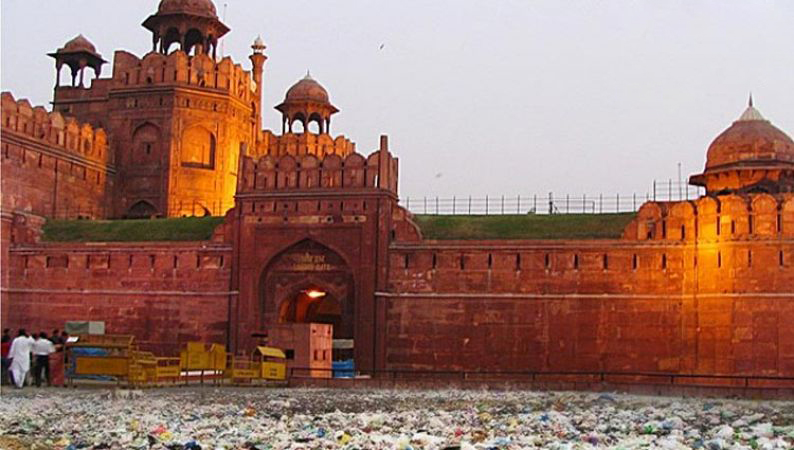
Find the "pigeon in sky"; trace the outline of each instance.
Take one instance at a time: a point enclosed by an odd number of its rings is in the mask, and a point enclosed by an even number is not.
[[[383,50],[383,49],[385,46],[386,45],[382,43],[379,47],[379,50]]]

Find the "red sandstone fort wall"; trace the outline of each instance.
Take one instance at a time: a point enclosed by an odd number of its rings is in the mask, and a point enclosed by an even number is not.
[[[380,345],[388,368],[400,368],[511,371],[640,371],[723,374],[794,375],[794,273],[794,220],[791,195],[746,197],[727,196],[682,203],[645,205],[621,241],[478,241],[470,242],[434,241],[397,242],[390,247],[389,290],[378,295],[378,307],[386,325]]]
[[[64,218],[89,217],[104,217],[108,211],[114,176],[112,157],[108,149],[104,131],[62,116],[57,112],[49,113],[42,107],[32,108],[26,100],[17,101],[7,92],[2,94],[2,167],[2,207],[4,211],[23,211],[45,216]]]
[[[194,243],[68,244],[16,245],[9,253],[9,275],[13,282],[3,293],[3,327],[25,327],[46,330],[61,329],[67,320],[104,320],[108,334],[132,334],[141,346],[162,355],[176,355],[181,343],[192,340],[225,343],[228,323],[229,286],[231,270],[231,247],[198,241]]]

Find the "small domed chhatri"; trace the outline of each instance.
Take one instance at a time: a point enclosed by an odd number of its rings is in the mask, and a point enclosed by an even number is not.
[[[339,110],[330,103],[328,91],[307,72],[306,76],[288,89],[284,101],[274,108],[282,113],[282,124],[283,132],[295,132],[293,125],[297,122],[301,124],[304,131],[310,123],[317,123],[320,134],[329,133],[331,116]]]
[[[96,50],[96,47],[85,37],[80,34],[67,42],[55,52],[47,54],[56,60],[56,69],[57,73],[56,80],[56,86],[60,86],[60,75],[62,67],[65,65],[70,68],[72,77],[72,86],[83,86],[84,82],[84,69],[88,67],[94,70],[96,77],[100,76],[102,64],[107,63]]]
[[[785,133],[773,125],[754,107],[752,97],[750,97],[749,105],[740,117],[727,129],[720,134],[709,146],[704,173],[693,176],[690,180],[692,184],[705,187],[708,193],[749,192],[770,192],[791,191],[794,186],[794,141]]]
[[[153,33],[153,46],[152,51],[167,54],[171,51],[172,44],[176,44],[179,50],[189,54],[193,51],[210,55],[215,59],[218,40],[228,32],[229,28],[218,19],[216,5],[210,0],[161,0],[157,12],[146,19],[142,25]]]
[[[324,87],[311,77],[310,73],[307,72],[306,76],[291,87],[288,90],[285,97],[285,102],[304,101],[314,101],[320,103],[329,103],[329,96],[327,91]]]
[[[86,52],[98,55],[95,46],[86,38],[81,34],[67,42],[62,48],[58,49],[57,53],[67,53]]]

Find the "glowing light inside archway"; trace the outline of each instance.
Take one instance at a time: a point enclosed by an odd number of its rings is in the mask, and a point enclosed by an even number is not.
[[[321,298],[326,296],[326,292],[318,290],[312,289],[310,290],[303,291],[308,297],[312,299],[316,299]]]

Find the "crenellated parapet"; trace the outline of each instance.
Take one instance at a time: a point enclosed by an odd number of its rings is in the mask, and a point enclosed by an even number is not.
[[[642,206],[633,222],[629,224],[624,232],[624,238],[631,240],[693,241],[718,241],[770,239],[794,237],[794,194],[763,194],[704,196],[696,200],[676,202],[648,202]]]
[[[256,100],[256,86],[250,72],[243,69],[241,65],[233,63],[231,57],[225,57],[218,63],[204,53],[190,56],[181,51],[175,51],[167,55],[151,52],[141,58],[125,51],[117,51],[115,54],[112,74],[113,84],[119,87],[132,87],[165,84],[170,85],[175,84],[215,89],[222,91],[241,101],[248,103]]]
[[[58,112],[49,112],[41,106],[32,107],[26,99],[16,100],[10,92],[2,92],[2,129],[5,140],[11,137],[23,137],[37,142],[46,148],[53,149],[98,165],[113,164],[113,155],[108,150],[107,136],[104,130],[100,128],[95,128],[88,124],[80,123],[72,117],[64,116]]]
[[[291,191],[333,189],[353,189],[378,188],[397,193],[398,171],[398,159],[389,154],[387,140],[384,135],[381,139],[381,149],[372,153],[367,157],[355,152],[351,152],[344,155],[333,153],[317,156],[313,154],[266,154],[262,156],[243,156],[241,164],[241,176],[238,181],[238,194],[266,191]]]
[[[297,156],[311,155],[322,158],[327,155],[336,155],[344,158],[350,154],[355,153],[355,144],[344,136],[333,137],[328,134],[302,133],[287,133],[283,135],[277,135],[269,130],[265,130],[261,133],[259,142],[253,152],[248,152],[252,156],[260,157],[265,155],[278,156],[290,155]]]

